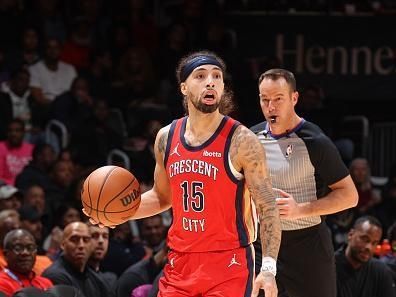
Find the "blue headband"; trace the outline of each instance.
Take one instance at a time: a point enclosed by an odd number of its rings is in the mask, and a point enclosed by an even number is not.
[[[223,68],[220,63],[215,57],[206,55],[201,55],[203,56],[199,56],[195,57],[188,62],[182,69],[180,74],[180,78],[181,82],[184,82],[193,71],[196,68],[202,65],[214,65],[219,67],[223,72]]]

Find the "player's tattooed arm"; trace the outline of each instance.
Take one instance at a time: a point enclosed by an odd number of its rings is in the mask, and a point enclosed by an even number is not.
[[[156,164],[154,172],[154,190],[160,198],[161,204],[161,209],[164,205],[168,205],[171,203],[170,186],[168,177],[166,171],[164,161],[167,144],[170,127],[170,124],[168,126],[161,128],[157,135],[156,140],[154,146],[154,150],[155,154]]]
[[[279,214],[274,195],[267,167],[264,149],[255,134],[245,127],[240,125],[236,130],[233,136],[230,152],[231,160],[236,169],[242,172],[245,177],[247,186],[254,200],[258,213],[260,225],[260,234],[262,249],[262,253],[263,257],[267,256],[277,260],[281,237],[281,230],[279,218]]]
[[[158,146],[158,152],[162,154],[163,156],[165,153],[167,142],[168,135],[169,131],[169,128],[165,127],[165,128],[160,130],[159,132],[158,139],[157,148]]]

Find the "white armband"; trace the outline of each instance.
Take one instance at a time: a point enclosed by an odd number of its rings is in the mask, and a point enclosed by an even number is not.
[[[262,266],[260,270],[262,272],[269,272],[275,276],[276,276],[277,270],[276,264],[276,260],[270,257],[263,257],[262,260]]]

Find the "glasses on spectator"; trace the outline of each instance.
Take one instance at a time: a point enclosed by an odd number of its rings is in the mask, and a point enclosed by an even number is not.
[[[9,249],[11,250],[16,254],[22,254],[25,250],[29,253],[33,253],[37,252],[37,245],[33,244],[25,245],[17,244],[13,246]]]

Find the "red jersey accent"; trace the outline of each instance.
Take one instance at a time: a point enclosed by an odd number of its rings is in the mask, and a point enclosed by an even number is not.
[[[0,292],[6,293],[6,296],[11,296],[18,290],[24,287],[34,287],[45,290],[53,286],[52,282],[47,278],[37,275],[32,271],[29,276],[27,276],[14,272],[7,272],[7,270],[0,271]]]
[[[252,201],[245,185],[245,179],[239,180],[233,175],[229,165],[229,150],[232,136],[239,123],[228,117],[224,117],[221,123],[213,135],[202,145],[195,147],[189,146],[185,140],[184,136],[188,117],[174,121],[171,125],[165,157],[165,166],[170,182],[172,194],[173,223],[168,234],[168,243],[171,249],[181,252],[200,252],[228,250],[246,246],[254,241],[256,233],[254,208]]]

